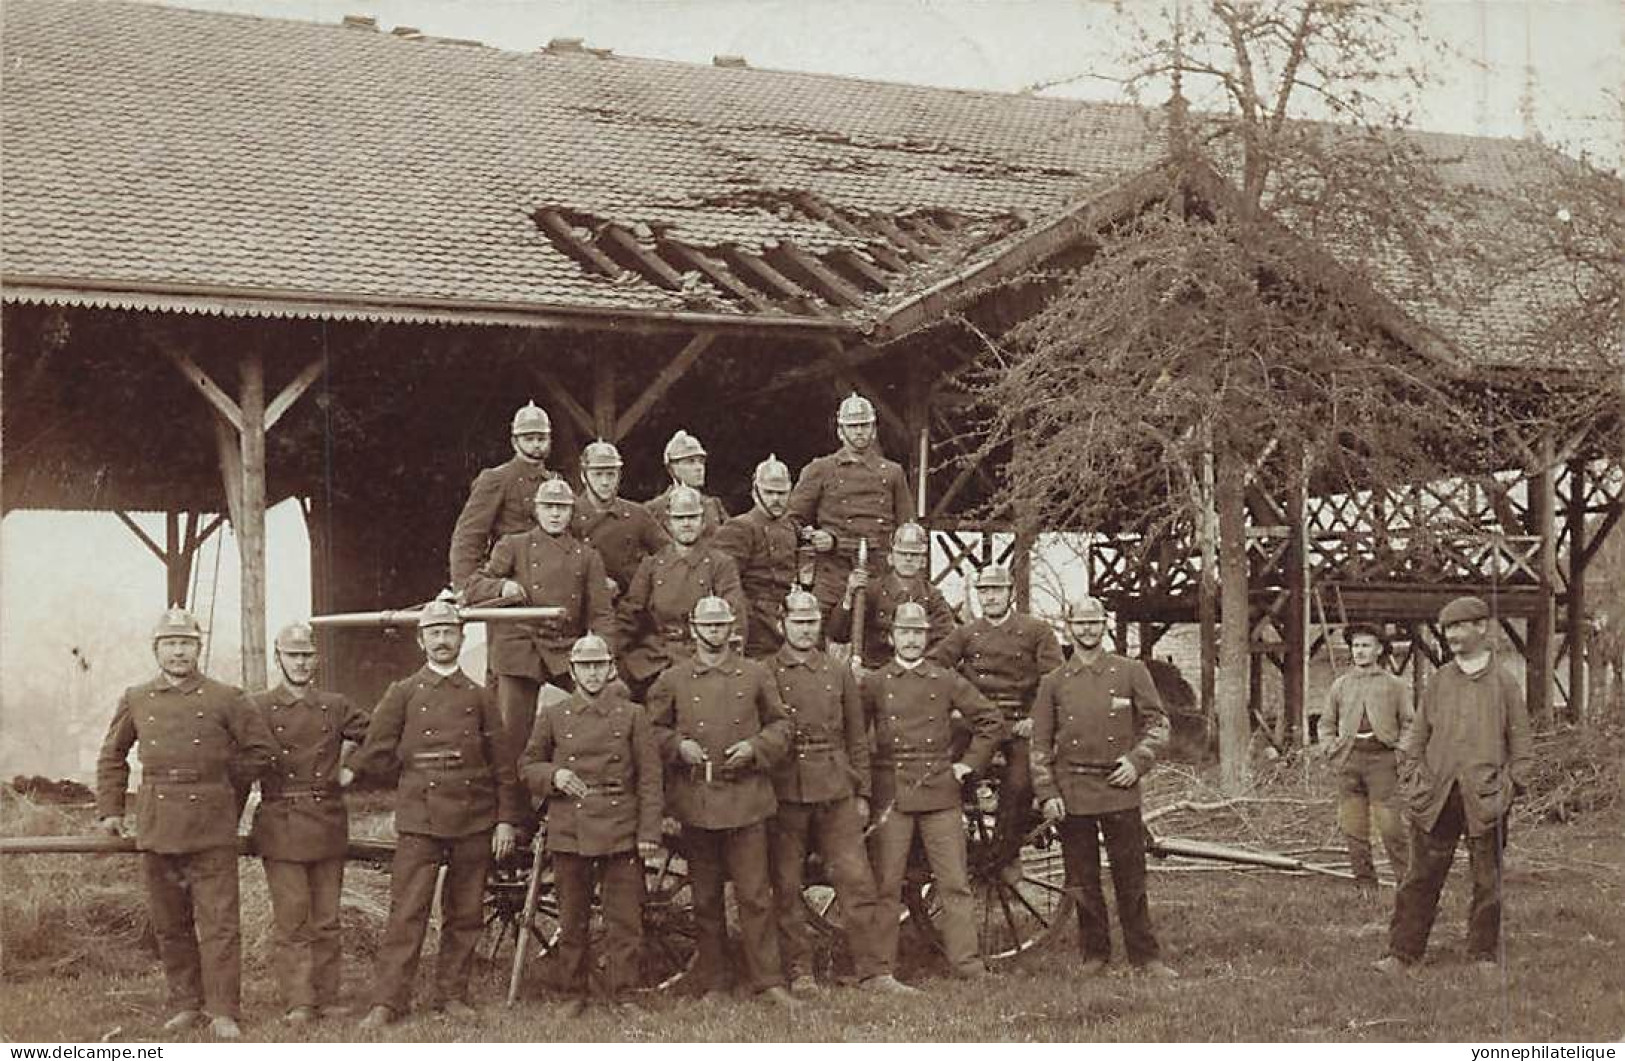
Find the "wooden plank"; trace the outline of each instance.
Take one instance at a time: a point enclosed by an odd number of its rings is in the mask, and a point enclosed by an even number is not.
[[[625,412],[616,421],[612,441],[618,442],[626,437],[648,412],[664,395],[692,366],[713,342],[716,333],[702,332],[693,336],[651,382]]]
[[[317,357],[276,395],[265,407],[265,428],[268,433],[283,416],[321,375],[325,366],[325,358]]]
[[[198,391],[221,418],[236,432],[242,432],[244,421],[243,414],[237,403],[209,377],[207,373],[185,353],[160,342],[157,348],[175,364],[182,374]]]
[[[548,394],[549,400],[561,411],[583,432],[590,436],[597,434],[594,418],[553,375],[539,363],[532,366],[533,376]]]

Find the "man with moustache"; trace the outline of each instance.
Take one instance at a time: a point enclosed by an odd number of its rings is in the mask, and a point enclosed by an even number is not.
[[[480,471],[472,483],[467,501],[454,526],[448,552],[449,586],[463,586],[487,556],[492,547],[505,536],[527,531],[534,525],[533,500],[539,484],[557,475],[544,464],[551,447],[551,424],[546,412],[529,401],[512,418],[511,435],[514,456],[503,464]]]
[[[1076,899],[1080,947],[1084,960],[1076,975],[1088,977],[1103,975],[1112,951],[1099,860],[1102,837],[1109,857],[1117,910],[1129,962],[1142,976],[1171,980],[1178,975],[1160,959],[1160,947],[1152,927],[1146,890],[1146,846],[1139,785],[1168,741],[1169,727],[1159,694],[1144,663],[1103,650],[1107,613],[1094,597],[1084,597],[1066,607],[1066,633],[1075,650],[1070,661],[1043,677],[1034,700],[1031,756],[1034,784],[1045,817],[1059,826],[1068,889]]]
[[[719,498],[703,493],[706,475],[707,452],[697,438],[684,430],[678,430],[667,443],[663,456],[670,480],[667,490],[644,504],[659,526],[666,527],[675,493],[679,488],[687,488],[701,493],[703,512],[701,537],[710,537],[728,518],[728,513]]]
[[[152,632],[152,650],[161,672],[153,679],[123,692],[99,754],[97,765],[98,828],[111,835],[122,835],[131,748],[137,747],[143,768],[136,808],[136,834],[148,904],[173,1012],[163,1031],[177,1034],[204,1022],[207,1012],[215,1039],[240,1039],[241,963],[237,829],[238,811],[231,778],[251,782],[267,769],[276,749],[261,717],[241,691],[203,676],[198,667],[203,635],[196,619],[181,607],[166,610]]]
[[[350,784],[354,773],[340,762],[345,747],[358,745],[366,736],[369,716],[343,695],[318,690],[314,684],[319,656],[310,625],[296,622],[279,630],[273,645],[282,680],[275,688],[250,696],[277,748],[272,764],[260,781],[261,801],[254,816],[251,837],[263,865],[272,908],[272,966],[289,1024],[308,1024],[319,1016],[342,1016],[348,1011],[338,1004],[341,972],[340,903],[348,837],[348,816],[342,789]]]
[[[572,527],[574,536],[598,550],[613,586],[612,596],[617,598],[626,591],[641,560],[664,547],[669,537],[646,507],[621,498],[618,493],[623,465],[618,449],[610,442],[599,440],[588,444],[580,456],[580,473],[583,491],[576,501]]]
[[[939,645],[956,628],[953,612],[936,586],[931,582],[927,568],[930,547],[928,533],[918,523],[906,522],[893,535],[885,575],[871,581],[868,570],[859,566],[851,571],[846,592],[829,616],[831,641],[844,643],[850,638],[860,595],[866,619],[862,647],[854,646],[853,651],[867,670],[884,666],[893,654],[892,633],[894,613],[902,603],[911,602],[924,605],[930,626],[928,646]]]
[[[796,575],[798,538],[794,526],[786,517],[791,484],[788,467],[772,455],[756,467],[751,485],[755,504],[749,512],[726,521],[713,541],[718,549],[732,557],[738,568],[750,614],[748,638],[744,646],[745,655],[757,659],[771,656],[782,643],[780,623],[784,601]]]
[[[1502,861],[1508,817],[1513,799],[1527,788],[1533,764],[1529,722],[1522,687],[1501,661],[1490,640],[1491,613],[1483,599],[1466,595],[1448,602],[1438,618],[1453,659],[1433,674],[1397,747],[1399,787],[1409,809],[1411,864],[1396,896],[1390,926],[1388,954],[1375,964],[1379,971],[1405,973],[1422,960],[1437,912],[1438,902],[1460,838],[1465,834],[1472,885],[1466,946],[1476,974],[1488,982],[1501,976]]]
[[[370,1031],[392,1023],[407,1013],[441,866],[445,866],[445,880],[439,891],[441,922],[435,978],[440,1012],[448,1018],[465,1021],[475,1016],[467,998],[474,950],[481,932],[485,879],[491,862],[511,855],[524,808],[507,733],[493,697],[460,669],[458,662],[463,643],[462,621],[454,604],[436,600],[423,607],[418,620],[418,639],[427,659],[422,669],[390,686],[373,713],[364,743],[351,762],[357,777],[399,777],[394,820],[398,836],[391,872],[391,904],[377,956],[372,1007],[360,1025]]]

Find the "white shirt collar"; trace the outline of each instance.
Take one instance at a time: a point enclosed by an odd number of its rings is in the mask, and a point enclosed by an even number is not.
[[[426,666],[435,673],[443,677],[451,676],[459,671],[460,665],[456,664],[445,666],[439,665],[431,661],[426,661]]]

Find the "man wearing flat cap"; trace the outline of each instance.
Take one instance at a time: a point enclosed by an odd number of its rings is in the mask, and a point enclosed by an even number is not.
[[[1506,819],[1514,796],[1527,786],[1532,765],[1529,723],[1522,688],[1492,650],[1489,607],[1478,597],[1460,597],[1445,605],[1438,619],[1454,660],[1434,673],[1398,746],[1400,789],[1410,812],[1411,865],[1396,897],[1390,926],[1388,954],[1375,964],[1384,972],[1402,972],[1422,959],[1459,838],[1466,835],[1473,887],[1468,919],[1468,954],[1482,976],[1498,976],[1502,903],[1501,868]]]

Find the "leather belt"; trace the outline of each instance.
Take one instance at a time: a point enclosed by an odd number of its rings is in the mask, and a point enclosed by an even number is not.
[[[626,795],[628,790],[624,782],[618,781],[607,781],[605,782],[588,784],[589,795],[609,795],[613,796]]]
[[[328,798],[337,798],[339,793],[336,789],[324,787],[306,787],[302,788],[285,788],[270,792],[262,792],[262,798],[263,802],[290,801],[306,799],[318,801]]]
[[[929,762],[948,761],[950,757],[948,750],[941,751],[901,751],[893,752],[885,757],[898,764],[905,762]]]
[[[1114,772],[1118,766],[1117,762],[1094,761],[1096,762],[1070,762],[1063,765],[1062,769],[1068,773],[1078,775],[1105,775]]]
[[[224,782],[224,775],[193,768],[165,768],[143,767],[143,782],[176,783],[180,784],[210,782]]]
[[[413,753],[410,758],[410,765],[419,769],[456,769],[470,764],[465,764],[463,754],[459,751],[450,750],[444,751]]]
[[[794,748],[799,752],[818,751],[833,751],[839,749],[837,743],[827,738],[796,736]]]

